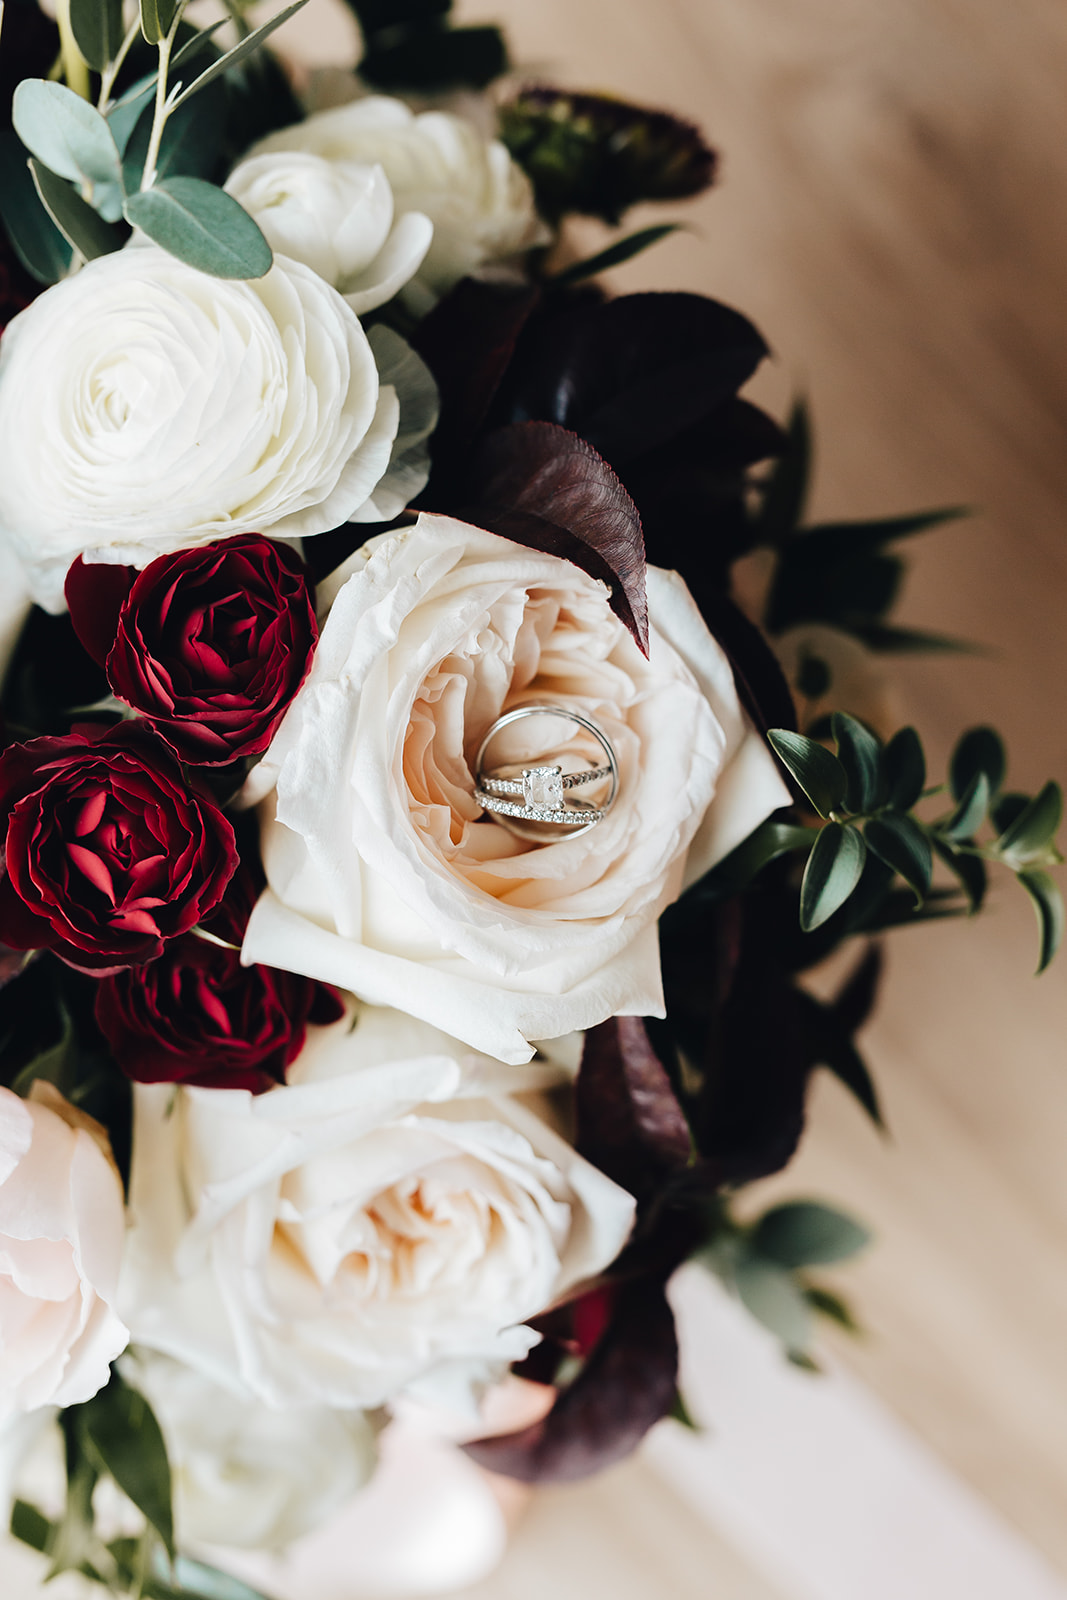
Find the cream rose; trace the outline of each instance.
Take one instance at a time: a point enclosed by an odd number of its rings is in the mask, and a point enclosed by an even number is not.
[[[234,1390],[273,1405],[376,1406],[415,1386],[426,1399],[449,1399],[489,1380],[502,1364],[522,1356],[538,1339],[524,1322],[613,1259],[626,1239],[634,1213],[631,1197],[586,1163],[532,1109],[498,1093],[503,1068],[477,1059],[413,1018],[362,1008],[353,1032],[343,1023],[318,1035],[290,1070],[290,1084],[258,1097],[241,1092],[136,1085],[131,1201],[133,1223],[121,1298],[136,1342],[173,1356]],[[518,1079],[520,1089],[559,1079],[554,1070],[537,1066]]]
[[[22,563],[35,599],[52,610],[62,610],[64,576],[74,557],[143,566],[160,554],[253,529],[285,537],[314,535],[348,521],[394,516],[406,501],[387,482],[402,409],[394,386],[382,386],[372,344],[342,297],[309,268],[279,257],[265,278],[247,282],[216,279],[193,269],[152,245],[101,256],[39,297],[10,323],[0,344],[0,536]]]
[[[122,1186],[102,1127],[67,1103],[51,1085],[38,1081],[25,1101],[6,1088],[0,1089],[0,1420],[47,1405],[67,1406],[87,1400],[108,1381],[110,1363],[127,1346],[128,1331],[114,1310],[125,1227]]]
[[[362,315],[391,299],[419,271],[433,238],[433,225],[423,213],[407,210],[396,216],[392,191],[382,167],[343,161],[331,162],[307,151],[266,153],[240,162],[224,186],[256,220],[275,252],[304,263],[342,293],[353,311]]]
[[[131,1384],[148,1398],[164,1432],[173,1478],[177,1538],[184,1545],[214,1544],[278,1550],[320,1526],[372,1477],[377,1457],[376,1428],[362,1411],[305,1406],[279,1410],[237,1396],[190,1368],[163,1355],[140,1351],[123,1359],[123,1371]]]
[[[248,787],[249,800],[263,796],[262,843],[268,886],[248,926],[243,957],[334,982],[374,1003],[404,1008],[505,1062],[529,1060],[533,1039],[554,1037],[619,1014],[663,1015],[656,921],[666,904],[788,798],[769,753],[742,716],[728,663],[677,575],[650,570],[651,654],[647,661],[609,608],[605,587],[572,565],[447,518],[423,515],[415,527],[369,541],[332,605],[311,672]],[[582,713],[606,732],[618,753],[621,781],[615,806],[591,831],[538,845],[516,839],[474,801],[471,765],[485,732],[503,712],[526,701],[561,705]]]
[[[313,153],[330,161],[379,165],[385,172],[398,208],[425,214],[433,224],[433,242],[415,281],[403,295],[413,310],[421,313],[465,275],[548,240],[548,231],[536,214],[530,182],[499,140],[486,140],[468,121],[448,112],[413,113],[402,101],[384,96],[371,96],[325,111],[271,135],[254,147],[252,155],[290,150]]]

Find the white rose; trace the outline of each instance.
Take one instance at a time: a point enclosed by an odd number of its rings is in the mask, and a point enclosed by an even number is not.
[[[215,1544],[277,1550],[315,1529],[336,1512],[373,1475],[377,1456],[375,1428],[361,1410],[342,1411],[316,1406],[278,1410],[234,1395],[198,1372],[166,1356],[144,1351],[124,1359],[123,1370],[130,1383],[147,1397],[163,1429],[173,1477],[177,1539],[182,1545]]]
[[[742,716],[729,665],[677,575],[650,570],[651,649],[647,661],[608,607],[605,587],[566,561],[530,550],[448,518],[423,515],[415,527],[373,540],[358,555],[324,625],[313,667],[248,787],[249,800],[277,787],[263,805],[262,846],[268,884],[248,926],[243,957],[331,981],[376,1004],[403,1007],[505,1062],[529,1060],[532,1041],[586,1028],[616,1014],[664,1015],[656,923],[666,904],[789,798],[768,752]],[[591,830],[537,846],[520,840],[480,810],[470,764],[490,724],[517,703],[541,701],[575,709],[604,729],[617,751],[621,776],[618,799]]]
[[[324,111],[262,140],[251,153],[304,150],[331,161],[381,165],[400,209],[422,213],[433,222],[433,241],[417,278],[403,296],[415,312],[423,312],[461,278],[489,262],[501,260],[548,240],[548,231],[536,214],[530,181],[499,140],[486,140],[470,123],[451,113],[438,111],[415,114],[402,101],[384,96],[374,96]]]
[[[276,252],[305,264],[343,294],[352,310],[361,315],[389,301],[420,269],[433,237],[433,225],[424,214],[408,210],[395,217],[391,187],[381,167],[344,161],[330,162],[312,153],[296,151],[265,154],[244,160],[232,172],[225,187],[254,218]]]
[[[396,515],[405,501],[387,491],[390,462],[401,421],[397,391],[380,383],[373,346],[341,296],[306,266],[279,258],[265,278],[249,282],[214,279],[149,244],[101,257],[41,295],[9,324],[0,343],[0,534],[21,560],[38,603],[61,611],[65,573],[74,558],[145,566],[160,554],[254,529],[285,537],[314,535],[345,522]]]
[[[538,1339],[524,1322],[613,1259],[629,1234],[633,1199],[581,1158],[530,1109],[497,1093],[501,1067],[468,1058],[459,1046],[409,1017],[365,1008],[353,1033],[343,1024],[319,1034],[290,1070],[290,1084],[257,1097],[240,1091],[180,1089],[165,1085],[136,1085],[131,1207],[133,1223],[121,1297],[136,1342],[170,1354],[235,1390],[274,1405],[375,1406],[414,1386],[427,1398],[450,1400],[489,1380],[502,1364],[522,1356]],[[527,1068],[519,1087],[559,1078],[551,1069]]]
[[[108,1381],[110,1363],[126,1346],[129,1333],[114,1310],[125,1227],[122,1185],[101,1126],[68,1104],[52,1085],[36,1082],[27,1101],[0,1087],[0,1420],[46,1405],[66,1406],[86,1401]]]

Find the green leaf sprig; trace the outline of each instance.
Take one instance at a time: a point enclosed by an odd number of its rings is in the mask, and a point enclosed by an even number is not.
[[[1054,841],[1064,811],[1061,787],[1050,780],[1034,797],[1002,790],[1007,763],[1002,741],[993,729],[979,726],[963,734],[952,756],[948,784],[926,789],[926,759],[916,730],[904,727],[886,745],[857,719],[836,711],[830,720],[836,753],[809,737],[783,729],[770,730],[769,739],[778,756],[824,825],[808,835],[779,822],[767,823],[724,864],[727,873],[741,865],[756,870],[787,851],[809,851],[800,891],[800,925],[812,933],[845,906],[860,886],[870,857],[906,884],[914,896],[914,921],[929,901],[935,902],[926,915],[955,914],[944,902],[952,893],[931,888],[935,856],[952,872],[972,914],[980,909],[985,895],[988,865],[997,864],[1013,872],[1035,907],[1040,933],[1039,973],[1046,968],[1064,937],[1064,900],[1049,871],[1064,860]],[[932,821],[915,814],[919,801],[947,792],[952,805]],[[977,835],[987,822],[993,834],[982,843]]]

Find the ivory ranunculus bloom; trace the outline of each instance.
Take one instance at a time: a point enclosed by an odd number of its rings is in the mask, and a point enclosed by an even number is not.
[[[43,294],[9,325],[0,344],[0,538],[20,559],[37,603],[62,611],[64,574],[75,557],[144,567],[161,554],[250,530],[286,537],[315,535],[349,520],[381,520],[402,510],[412,477],[407,472],[401,493],[389,489],[394,442],[405,429],[396,388],[382,383],[372,343],[339,293],[306,266],[278,257],[268,275],[256,281],[219,280],[185,265],[153,245],[143,245],[99,258]],[[401,341],[388,333],[390,362]]]
[[[114,1309],[125,1230],[122,1186],[103,1128],[68,1103],[51,1085],[38,1081],[27,1101],[0,1087],[0,1420],[47,1405],[68,1406],[87,1400],[108,1381],[110,1362],[124,1350],[130,1336]]]
[[[445,517],[423,515],[415,527],[371,540],[358,555],[324,625],[312,670],[249,784],[248,797],[263,800],[262,848],[269,886],[250,919],[242,959],[290,968],[343,987],[376,1004],[405,1008],[504,1062],[529,1060],[534,1039],[552,1038],[618,1014],[663,1015],[656,921],[666,904],[789,798],[769,754],[741,712],[729,665],[677,575],[650,570],[651,650],[647,660],[609,608],[605,586],[572,565]],[[472,764],[483,736],[501,713],[530,701],[564,706],[587,716],[610,737],[620,760],[619,798],[604,819],[588,831],[539,844],[517,839],[475,802]]]
[[[380,166],[328,160],[306,151],[278,151],[243,160],[231,174],[225,186],[257,222],[275,251],[307,265],[341,292],[357,315],[370,311],[392,298],[418,272],[433,239],[433,225],[423,213],[409,210],[396,214],[391,186]]]
[[[433,241],[413,284],[403,294],[415,312],[425,311],[459,279],[490,262],[501,260],[548,240],[548,232],[536,213],[530,181],[499,140],[488,140],[468,122],[452,113],[437,111],[415,114],[401,101],[387,96],[372,96],[325,111],[271,135],[254,147],[252,155],[285,151],[310,152],[331,162],[379,165],[387,177],[398,209],[422,213],[433,222]]]
[[[182,1543],[224,1545],[260,1549],[279,1549],[317,1528],[370,1479],[376,1464],[376,1429],[362,1411],[310,1406],[276,1409],[232,1393],[193,1369],[166,1356],[144,1351],[124,1359],[123,1368],[131,1384],[149,1399],[164,1433],[173,1476],[177,1537]]]
[[[178,1089],[137,1084],[131,1197],[132,1225],[121,1298],[136,1343],[169,1354],[233,1389],[272,1405],[376,1406],[415,1386],[423,1397],[446,1400],[485,1382],[538,1341],[526,1321],[615,1258],[634,1217],[631,1197],[587,1163],[529,1107],[500,1093],[501,1081],[515,1072],[469,1056],[460,1046],[410,1017],[363,1007],[354,1022],[320,1032],[289,1071],[290,1084],[258,1097],[242,1091]],[[559,1078],[554,1069],[532,1066],[517,1081],[521,1089]]]

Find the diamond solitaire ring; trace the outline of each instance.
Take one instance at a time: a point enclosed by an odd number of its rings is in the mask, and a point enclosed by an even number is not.
[[[574,835],[595,826],[608,812],[618,792],[619,776],[616,752],[604,732],[582,714],[556,705],[533,703],[515,708],[494,722],[480,745],[475,764],[476,778],[475,800],[508,829],[522,837],[544,841],[559,827]],[[565,772],[562,765],[543,756],[527,763],[517,757],[507,761],[502,734],[531,718],[560,719],[570,726],[557,735],[550,748],[558,749],[579,734],[589,735],[601,760],[596,765]],[[586,786],[594,790],[595,801],[577,797],[570,803],[567,796]],[[487,767],[486,757],[495,742],[503,759]],[[575,753],[578,759],[588,759],[588,755]]]

